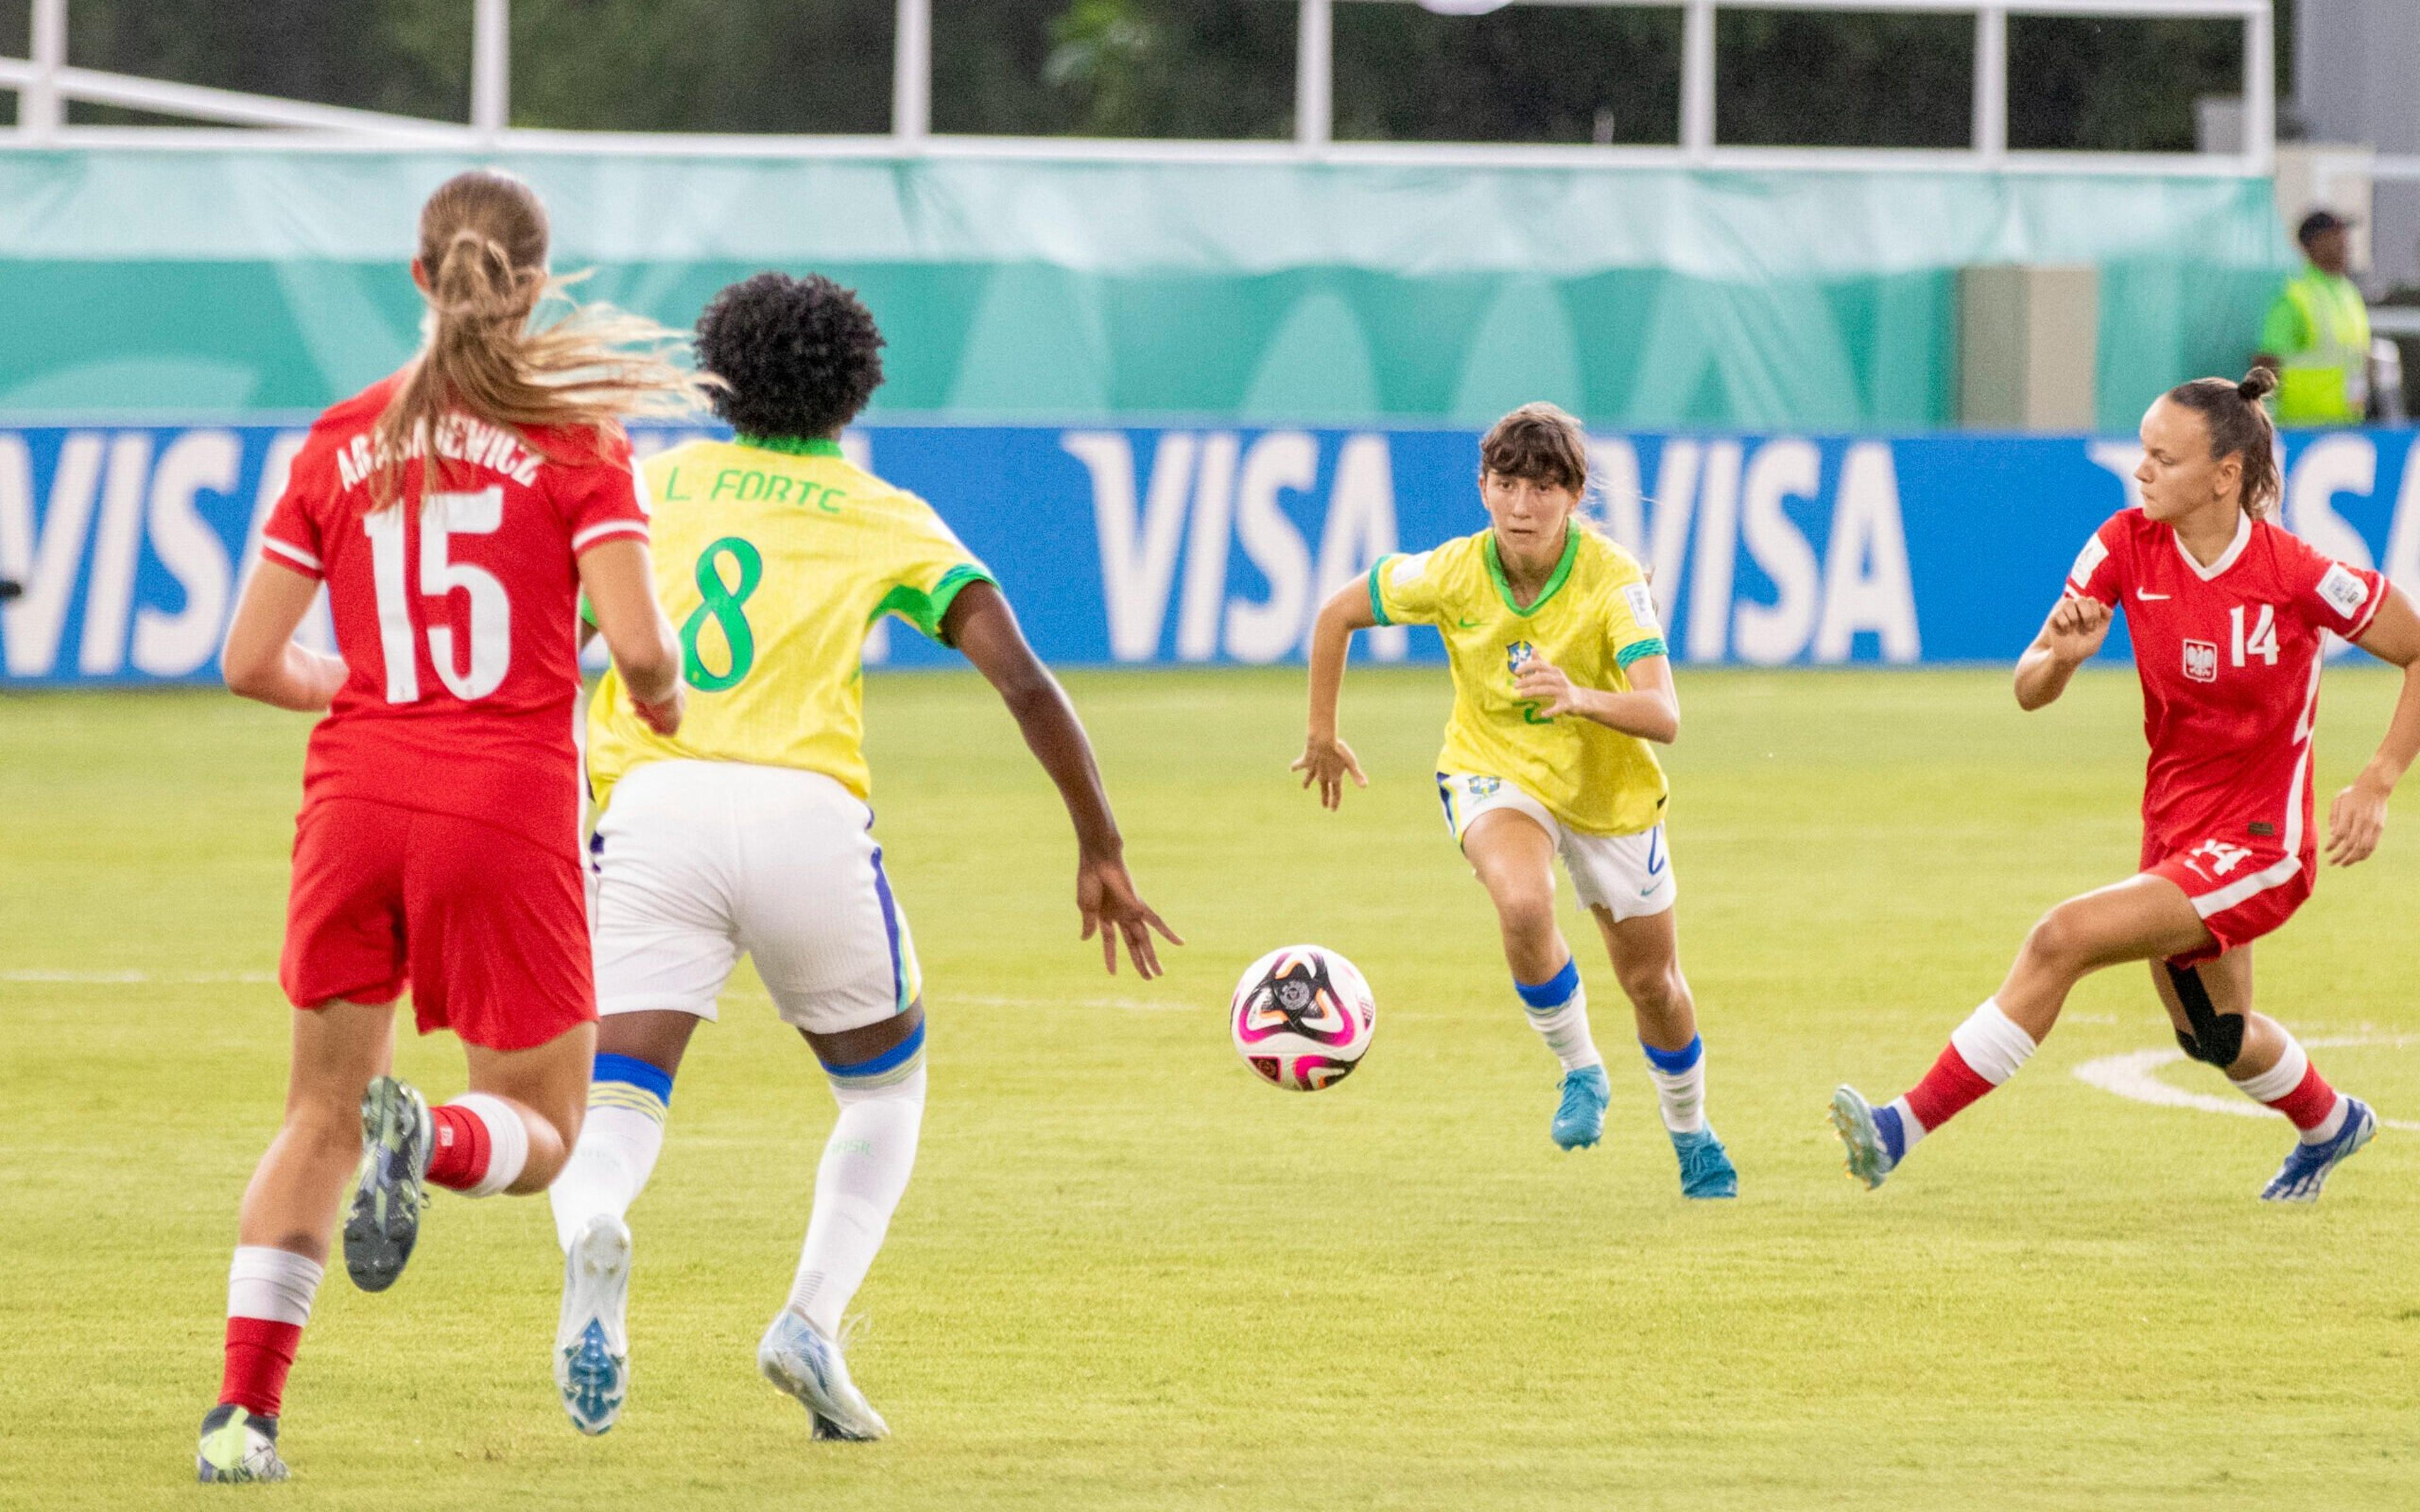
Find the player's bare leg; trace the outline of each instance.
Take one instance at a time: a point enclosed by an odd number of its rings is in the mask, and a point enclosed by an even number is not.
[[[347,1180],[360,1153],[359,1109],[364,1088],[391,1064],[394,1006],[334,1002],[317,1010],[294,1011],[288,1093],[281,1126],[246,1187],[240,1212],[238,1247],[231,1266],[224,1373],[219,1402],[204,1419],[196,1472],[203,1481],[279,1480],[287,1473],[275,1449],[283,1389],[321,1277]]]
[[[1683,1195],[1699,1198],[1726,1198],[1737,1196],[1737,1172],[1704,1115],[1704,1047],[1699,1032],[1694,999],[1679,961],[1676,911],[1668,908],[1652,915],[1618,921],[1608,908],[1590,908],[1619,981],[1633,1007],[1637,1035],[1655,1085],[1663,1121],[1679,1158]]]
[[[806,1408],[814,1438],[863,1441],[888,1436],[888,1426],[853,1382],[842,1350],[842,1315],[870,1269],[913,1167],[924,1103],[923,1011],[920,1001],[897,1016],[850,1030],[802,1034],[827,1072],[841,1108],[817,1169],[814,1206],[790,1295],[760,1340],[757,1363],[766,1378]]]
[[[2220,1067],[2240,1092],[2287,1116],[2299,1131],[2298,1143],[2261,1194],[2265,1200],[2316,1201],[2330,1170],[2366,1144],[2376,1131],[2376,1119],[2367,1105],[2331,1088],[2294,1036],[2279,1023],[2253,1010],[2252,949],[2247,945],[2189,968],[2178,968],[2162,960],[2150,964],[2154,988],[2167,1011],[2180,1044],[2191,1057]]]
[[[700,1019],[685,1011],[646,1011],[602,1017],[586,1115],[570,1158],[548,1191],[566,1262],[564,1291],[553,1354],[553,1372],[560,1398],[576,1429],[592,1436],[614,1426],[627,1399],[629,1375],[626,1303],[633,1252],[626,1213],[651,1176],[663,1143],[672,1085]]]
[[[1496,908],[1505,957],[1526,1016],[1559,1059],[1563,1071],[1550,1137],[1565,1149],[1592,1146],[1600,1140],[1610,1088],[1589,1026],[1585,991],[1575,958],[1555,918],[1554,839],[1531,818],[1512,810],[1499,809],[1479,814],[1465,831],[1461,846]]]
[[[2169,958],[2208,949],[2213,939],[2182,889],[2167,878],[2147,872],[2064,902],[2046,913],[2029,933],[1998,993],[1979,1006],[1954,1033],[1932,1068],[1917,1085],[1890,1104],[1876,1107],[1849,1086],[1836,1089],[1830,1115],[1846,1149],[1850,1174],[1870,1188],[1878,1186],[1923,1136],[2015,1074],[2051,1029],[2075,984],[2092,972],[2125,961]]]

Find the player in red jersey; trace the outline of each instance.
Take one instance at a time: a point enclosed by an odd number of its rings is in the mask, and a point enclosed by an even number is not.
[[[2312,737],[2325,636],[2338,634],[2406,671],[2388,733],[2357,779],[2335,797],[2329,817],[2329,861],[2350,866],[2371,854],[2382,830],[2390,792],[2420,750],[2420,618],[2409,598],[2377,574],[2332,561],[2264,517],[2279,494],[2273,426],[2260,403],[2276,380],[2261,368],[2239,383],[2210,378],[2181,385],[2152,405],[2141,427],[2140,505],[2111,517],[2081,551],[2060,601],[2016,669],[2017,701],[2029,711],[2057,700],[2077,667],[2100,649],[2118,607],[2126,612],[2144,696],[2149,755],[2139,874],[2057,904],[2033,928],[2002,987],[1961,1026],[1931,1072],[1901,1098],[1879,1109],[1844,1086],[1831,1106],[1854,1176],[1876,1187],[1924,1134],[2013,1074],[2052,1027],[2071,987],[2091,971],[2127,961],[2149,960],[2154,984],[2187,1055],[2220,1068],[2242,1093],[2288,1116],[2302,1137],[2260,1196],[2266,1200],[2315,1201],[2328,1173],[2375,1134],[2373,1112],[2332,1088],[2288,1029],[2253,1010],[2252,943],[2288,919],[2313,890],[2318,856],[2312,788]]]
[[[232,625],[222,662],[231,690],[283,708],[327,712],[309,740],[280,980],[296,1011],[286,1118],[244,1194],[231,1278],[223,1392],[204,1424],[197,1469],[202,1481],[285,1478],[274,1443],[283,1390],[351,1173],[356,1180],[343,1233],[348,1271],[365,1290],[391,1285],[415,1243],[425,1180],[473,1196],[543,1191],[566,1160],[582,1119],[597,1019],[579,850],[577,603],[582,590],[644,719],[669,734],[682,717],[678,642],[654,601],[645,519],[619,417],[685,408],[697,382],[630,342],[670,338],[645,323],[592,310],[533,332],[532,314],[549,289],[547,214],[525,183],[475,171],[447,181],[423,208],[412,275],[431,309],[428,344],[402,371],[323,413],[296,459]],[[450,1026],[464,1043],[471,1091],[438,1108],[390,1076],[395,1003],[409,985],[421,1032]],[[307,651],[291,637],[324,582],[342,658]]]

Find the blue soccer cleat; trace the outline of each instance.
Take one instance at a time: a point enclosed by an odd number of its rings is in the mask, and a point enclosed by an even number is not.
[[[2372,1109],[2357,1099],[2348,1097],[2345,1119],[2335,1136],[2319,1144],[2298,1142],[2260,1195],[2263,1201],[2310,1203],[2318,1200],[2327,1176],[2334,1168],[2366,1145],[2376,1134],[2378,1124]]]
[[[599,1212],[584,1222],[566,1253],[564,1295],[554,1350],[554,1377],[564,1407],[577,1431],[593,1437],[613,1427],[627,1397],[628,1373],[626,1313],[632,1242],[627,1226],[613,1214]]]
[[[1875,1123],[1873,1107],[1854,1088],[1844,1085],[1837,1088],[1830,1104],[1830,1121],[1845,1147],[1848,1175],[1863,1182],[1869,1190],[1878,1188],[1897,1164]]]
[[[388,1075],[371,1079],[362,1101],[364,1151],[356,1172],[356,1190],[341,1234],[348,1273],[361,1290],[380,1292],[393,1285],[413,1251],[426,1200],[424,1180],[433,1143],[432,1119],[425,1099],[412,1088]]]
[[[1560,1100],[1549,1132],[1555,1144],[1565,1150],[1594,1146],[1602,1137],[1605,1112],[1609,1101],[1609,1084],[1604,1068],[1600,1065],[1567,1072],[1560,1083]]]
[[[214,1407],[202,1421],[196,1462],[198,1482],[206,1484],[287,1481],[290,1473],[276,1451],[278,1418],[252,1414],[239,1405],[228,1403]]]
[[[1736,1168],[1710,1124],[1696,1132],[1669,1134],[1679,1162],[1683,1195],[1691,1199],[1714,1199],[1735,1198],[1739,1190]]]
[[[838,1344],[798,1312],[786,1307],[773,1320],[759,1345],[759,1368],[773,1384],[800,1402],[812,1418],[814,1438],[861,1442],[882,1439],[890,1433],[886,1423],[853,1384]]]

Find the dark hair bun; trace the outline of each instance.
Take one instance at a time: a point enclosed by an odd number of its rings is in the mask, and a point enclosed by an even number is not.
[[[2279,378],[2274,369],[2265,366],[2256,366],[2236,386],[2238,394],[2247,402],[2257,403],[2274,392],[2278,388]]]

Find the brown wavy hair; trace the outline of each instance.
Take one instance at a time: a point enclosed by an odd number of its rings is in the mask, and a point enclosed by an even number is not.
[[[556,280],[547,270],[551,226],[544,205],[528,183],[507,173],[479,168],[449,178],[426,201],[419,219],[417,257],[426,281],[427,343],[392,395],[375,428],[374,504],[381,510],[398,501],[402,466],[411,455],[425,455],[427,478],[445,467],[428,444],[438,420],[456,410],[514,431],[527,443],[531,428],[589,427],[604,438],[631,416],[682,414],[696,409],[711,380],[683,369],[670,356],[685,340],[679,333],[603,304],[573,304],[565,291],[585,274]],[[552,301],[569,307],[559,319],[535,324],[538,308]]]
[[[1590,479],[1586,432],[1578,420],[1552,403],[1532,402],[1507,413],[1487,432],[1481,444],[1482,472],[1493,472],[1501,477],[1539,482],[1586,494]]]
[[[2279,386],[2276,371],[2258,365],[2239,381],[2213,377],[2192,380],[2169,390],[2166,399],[2201,414],[2211,438],[2211,460],[2219,461],[2232,455],[2242,457],[2239,501],[2244,512],[2257,520],[2281,499],[2282,489],[2277,465],[2275,425],[2261,401]]]

